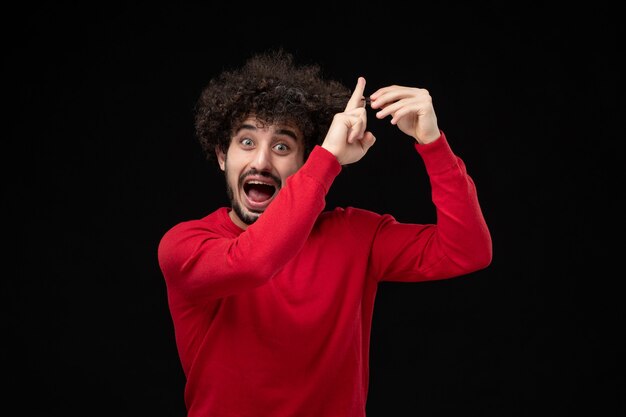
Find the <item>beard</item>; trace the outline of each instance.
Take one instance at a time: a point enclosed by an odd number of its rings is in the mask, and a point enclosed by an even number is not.
[[[225,170],[224,168],[227,195],[231,205],[232,210],[234,211],[240,220],[248,226],[254,223],[264,211],[255,211],[247,209],[244,209],[235,197],[235,192],[230,185],[226,158],[225,160]],[[238,188],[241,188],[246,177],[250,175],[260,175],[272,178],[278,187],[277,192],[282,188],[282,182],[280,178],[268,172],[260,172],[254,168],[240,175],[238,182]]]
[[[261,212],[245,212],[239,203],[234,197],[234,192],[228,181],[227,177],[226,186],[227,195],[231,203],[231,207],[238,217],[244,223],[247,225],[253,224],[260,216]]]

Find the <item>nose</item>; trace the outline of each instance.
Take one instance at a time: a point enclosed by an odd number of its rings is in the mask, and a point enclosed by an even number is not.
[[[266,147],[259,147],[256,151],[254,157],[252,161],[252,165],[251,167],[259,171],[271,171],[272,164],[271,163],[271,150]]]

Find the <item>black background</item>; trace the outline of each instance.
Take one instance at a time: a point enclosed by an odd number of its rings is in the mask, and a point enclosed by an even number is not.
[[[381,283],[373,325],[368,416],[518,416],[586,414],[623,417],[625,410],[622,274],[617,266],[624,246],[619,202],[623,193],[623,98],[619,90],[624,32],[616,11],[595,1],[583,8],[486,3],[449,6],[384,4],[339,6],[314,3],[298,6],[298,11],[237,5],[191,5],[25,6],[3,13],[5,134],[3,138],[4,271],[2,281],[2,330],[6,407],[27,416],[184,416],[182,375],[156,253],[159,238],[178,221],[200,217],[227,203],[221,173],[204,159],[194,136],[192,109],[202,87],[222,69],[240,65],[251,53],[280,46],[292,51],[300,63],[320,63],[326,75],[353,87],[359,74],[367,77],[366,93],[389,84],[416,85],[430,90],[441,127],[473,178],[494,240],[494,261],[488,269],[452,280],[418,284]],[[328,196],[328,207],[350,205],[391,213],[402,221],[433,222],[427,176],[409,140],[385,122],[370,117],[370,127],[379,141],[360,163],[345,167]]]

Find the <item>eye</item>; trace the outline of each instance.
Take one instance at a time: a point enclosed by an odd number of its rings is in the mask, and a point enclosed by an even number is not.
[[[274,149],[280,153],[286,153],[290,150],[289,146],[283,143],[279,143],[274,146]]]
[[[253,140],[249,138],[245,137],[240,140],[240,144],[245,147],[252,147],[254,144]]]

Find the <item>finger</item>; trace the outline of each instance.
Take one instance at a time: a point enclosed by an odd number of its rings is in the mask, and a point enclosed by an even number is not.
[[[353,121],[348,134],[347,142],[351,144],[352,143],[362,138],[365,128],[365,124],[363,120],[359,117],[354,120]]]
[[[363,107],[362,103],[364,102],[362,100],[365,87],[366,81],[364,77],[358,77],[357,84],[354,91],[345,108],[345,111],[351,110],[359,107]]]
[[[385,105],[381,110],[376,113],[376,118],[381,119],[391,115],[395,122],[396,121],[405,114],[415,111],[419,111],[419,101],[415,98],[402,98],[390,104]]]
[[[366,151],[372,146],[373,146],[376,140],[375,136],[372,133],[368,131],[364,133],[364,136],[361,142],[364,149]]]
[[[386,104],[386,100],[383,98],[389,91],[393,91],[393,89],[397,87],[394,86],[390,86],[386,87],[380,88],[373,93],[369,96],[370,100],[370,107],[375,108],[379,108]]]
[[[384,108],[389,105],[394,103],[402,99],[413,95],[417,88],[413,88],[398,86],[394,85],[394,86],[385,87],[378,90],[370,95],[371,103],[371,108]]]
[[[347,121],[348,133],[347,142],[352,143],[356,141],[361,139],[365,130],[367,125],[367,121],[366,112],[364,108],[361,107],[359,108],[343,114],[347,116],[346,121]]]
[[[415,109],[407,106],[405,106],[392,113],[392,118],[390,122],[391,124],[395,125],[403,118],[409,115],[415,113],[413,114],[419,115],[419,109]]]

